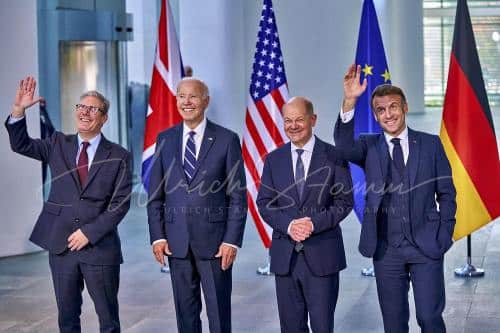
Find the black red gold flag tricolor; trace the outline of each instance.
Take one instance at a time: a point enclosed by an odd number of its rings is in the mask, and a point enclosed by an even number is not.
[[[493,121],[488,101],[466,0],[458,0],[447,86],[444,103],[443,114],[440,136],[452,168],[453,178],[457,191],[457,220],[453,238],[457,240],[464,237],[500,216],[500,167],[498,150]]]

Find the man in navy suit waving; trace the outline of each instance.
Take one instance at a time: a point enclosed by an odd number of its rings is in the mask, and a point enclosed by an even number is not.
[[[270,269],[275,274],[277,298],[281,329],[282,333],[309,332],[308,316],[314,333],[333,332],[334,324],[334,313],[338,297],[339,283],[339,272],[347,266],[340,223],[351,211],[353,204],[351,178],[347,164],[338,158],[334,147],[313,135],[313,131],[316,121],[312,103],[304,97],[295,97],[283,106],[284,128],[290,142],[269,153],[266,158],[257,199],[257,204],[264,221],[273,228]]]
[[[76,125],[78,133],[74,135],[66,135],[57,131],[48,139],[33,139],[28,136],[25,115],[25,110],[40,101],[40,97],[34,97],[36,82],[31,76],[21,81],[16,94],[12,112],[6,123],[12,150],[21,154],[47,163],[51,169],[52,179],[50,194],[36,223],[30,238],[32,242],[49,251],[49,261],[52,274],[58,309],[58,324],[61,332],[80,332],[80,317],[82,301],[82,291],[85,285],[94,303],[98,318],[101,332],[120,332],[120,326],[117,294],[118,294],[120,265],[123,261],[117,227],[129,209],[131,188],[131,172],[130,153],[120,146],[109,141],[102,135],[101,130],[108,117],[109,103],[105,97],[96,91],[90,91],[83,94],[75,108]]]
[[[452,236],[455,224],[456,194],[452,179],[450,165],[438,136],[412,130],[406,124],[405,117],[408,112],[408,105],[403,91],[396,86],[385,84],[374,88],[371,100],[373,114],[383,130],[383,134],[361,135],[358,140],[354,141],[354,107],[359,96],[366,90],[367,82],[360,83],[360,66],[351,65],[344,79],[344,99],[341,113],[336,125],[334,135],[337,146],[345,158],[364,168],[367,188],[366,203],[359,244],[359,249],[362,255],[373,258],[379,301],[383,318],[385,332],[408,332],[409,311],[408,294],[411,280],[415,301],[417,321],[423,332],[437,333],[446,331],[442,315],[445,305],[445,296],[443,266],[443,256],[452,244]]]
[[[203,287],[210,332],[231,332],[231,313],[232,265],[242,241],[247,210],[246,185],[239,139],[235,133],[212,122],[204,116],[209,103],[209,92],[205,83],[195,78],[183,78],[177,86],[177,109],[183,119],[182,123],[159,134],[149,184],[148,218],[151,242],[156,260],[163,265],[165,253],[168,256],[179,332],[192,333],[201,332],[200,312],[202,307],[200,285]]]

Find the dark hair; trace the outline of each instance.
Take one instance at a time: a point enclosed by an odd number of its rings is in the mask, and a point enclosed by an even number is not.
[[[381,97],[389,95],[399,95],[401,98],[402,106],[406,105],[407,103],[406,98],[401,88],[398,87],[390,84],[381,84],[376,87],[373,91],[371,97],[371,101],[370,103],[373,109],[373,99],[376,97]]]

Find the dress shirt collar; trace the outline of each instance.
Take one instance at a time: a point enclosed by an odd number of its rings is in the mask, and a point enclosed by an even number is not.
[[[202,121],[193,129],[189,128],[183,121],[183,136],[185,137],[190,135],[188,134],[192,131],[195,131],[196,133],[195,137],[200,136],[198,137],[202,137],[204,133],[205,129],[207,125],[207,119],[205,116]]]
[[[408,128],[406,125],[404,129],[398,136],[395,137],[390,135],[385,132],[384,131],[384,136],[386,141],[388,145],[392,144],[391,139],[396,138],[402,139],[400,140],[403,141],[407,141],[408,139]]]
[[[296,146],[292,141],[291,144],[291,151],[293,152],[297,150],[298,149],[302,149],[307,152],[312,153],[314,148],[315,142],[315,135],[313,134],[303,147],[300,147]]]
[[[96,136],[89,140],[85,140],[81,137],[79,133],[78,134],[77,136],[78,140],[78,144],[79,150],[82,143],[82,142],[87,141],[89,142],[91,149],[93,149],[95,151],[101,140],[102,136],[102,134],[100,133]]]

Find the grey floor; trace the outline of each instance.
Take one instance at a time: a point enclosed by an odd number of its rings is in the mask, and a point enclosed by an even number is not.
[[[150,251],[144,205],[145,196],[134,197],[133,207],[120,227],[125,263],[122,267],[120,291],[119,295],[121,320],[123,331],[128,333],[167,332],[176,332],[176,326],[170,278],[168,274],[160,273],[160,268],[154,261]],[[497,220],[473,234],[473,264],[486,269],[486,275],[479,279],[463,279],[454,277],[453,269],[464,264],[466,251],[465,239],[456,243],[445,257],[445,270],[447,301],[445,319],[449,332],[500,332],[500,225]],[[0,259],[0,332],[57,332],[56,308],[46,252]],[[244,246],[239,252],[233,273],[233,332],[279,332],[279,326],[273,278],[257,276],[255,272],[258,266],[266,262],[266,255],[252,223],[248,223],[246,232]],[[370,261],[360,256],[357,250],[360,226],[352,214],[342,224],[349,267],[341,273],[340,292],[335,318],[335,332],[383,332],[374,279],[360,276],[361,269],[370,266]],[[412,127],[437,133],[439,126],[439,115],[411,115],[408,122]],[[86,291],[82,313],[83,332],[98,332],[97,318],[88,295]],[[419,332],[414,316],[414,308],[411,302],[411,332]],[[204,329],[208,331],[205,313],[201,313]],[[494,121],[499,124],[497,115]]]

